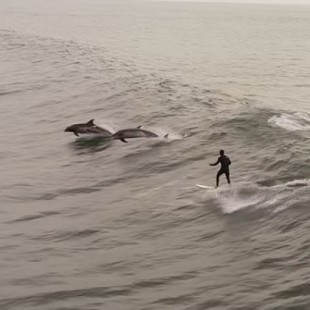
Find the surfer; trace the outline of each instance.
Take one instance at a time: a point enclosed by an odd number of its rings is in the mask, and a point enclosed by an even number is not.
[[[227,179],[228,184],[230,184],[230,177],[229,166],[231,163],[231,162],[228,156],[224,155],[224,150],[220,150],[220,155],[218,158],[217,162],[213,164],[210,164],[210,166],[215,166],[219,164],[220,162],[221,166],[221,167],[217,174],[216,179],[216,187],[220,186],[219,185],[219,179],[222,174],[225,174]]]

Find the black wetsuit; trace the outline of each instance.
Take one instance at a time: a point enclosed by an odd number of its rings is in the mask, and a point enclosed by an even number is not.
[[[225,174],[227,179],[227,181],[230,185],[230,177],[229,166],[231,163],[230,158],[225,155],[221,155],[218,159],[216,163],[211,165],[214,166],[215,166],[220,163],[221,165],[221,167],[217,174],[216,179],[216,185],[218,188],[219,184],[219,177],[223,174]]]

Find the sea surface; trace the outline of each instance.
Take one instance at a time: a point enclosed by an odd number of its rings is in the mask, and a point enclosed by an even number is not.
[[[147,1],[67,0],[0,0],[0,142],[0,310],[11,310],[238,310],[295,310],[310,309],[310,57],[310,6],[225,4]],[[141,126],[158,134],[158,139],[130,139],[127,144],[115,140],[77,137],[63,130],[71,124],[90,121],[113,131]],[[231,171],[232,185],[228,186],[223,176],[218,189],[200,189],[195,184],[214,186],[218,168],[208,164],[216,161],[220,149],[224,149],[232,162]]]

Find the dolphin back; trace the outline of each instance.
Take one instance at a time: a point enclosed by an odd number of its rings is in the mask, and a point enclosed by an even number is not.
[[[150,131],[138,128],[128,128],[130,129],[125,129],[117,131],[113,136],[114,139],[120,139],[139,138],[158,137],[158,135]]]
[[[87,127],[83,127],[79,128],[78,132],[80,133],[87,134],[99,134],[97,135],[108,137],[112,136],[112,133],[108,130],[96,125],[96,126]]]

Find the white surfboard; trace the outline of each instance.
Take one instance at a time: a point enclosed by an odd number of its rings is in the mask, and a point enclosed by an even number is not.
[[[216,189],[213,187],[204,185],[196,184],[197,187],[204,189],[210,189],[208,190],[212,189]]]

